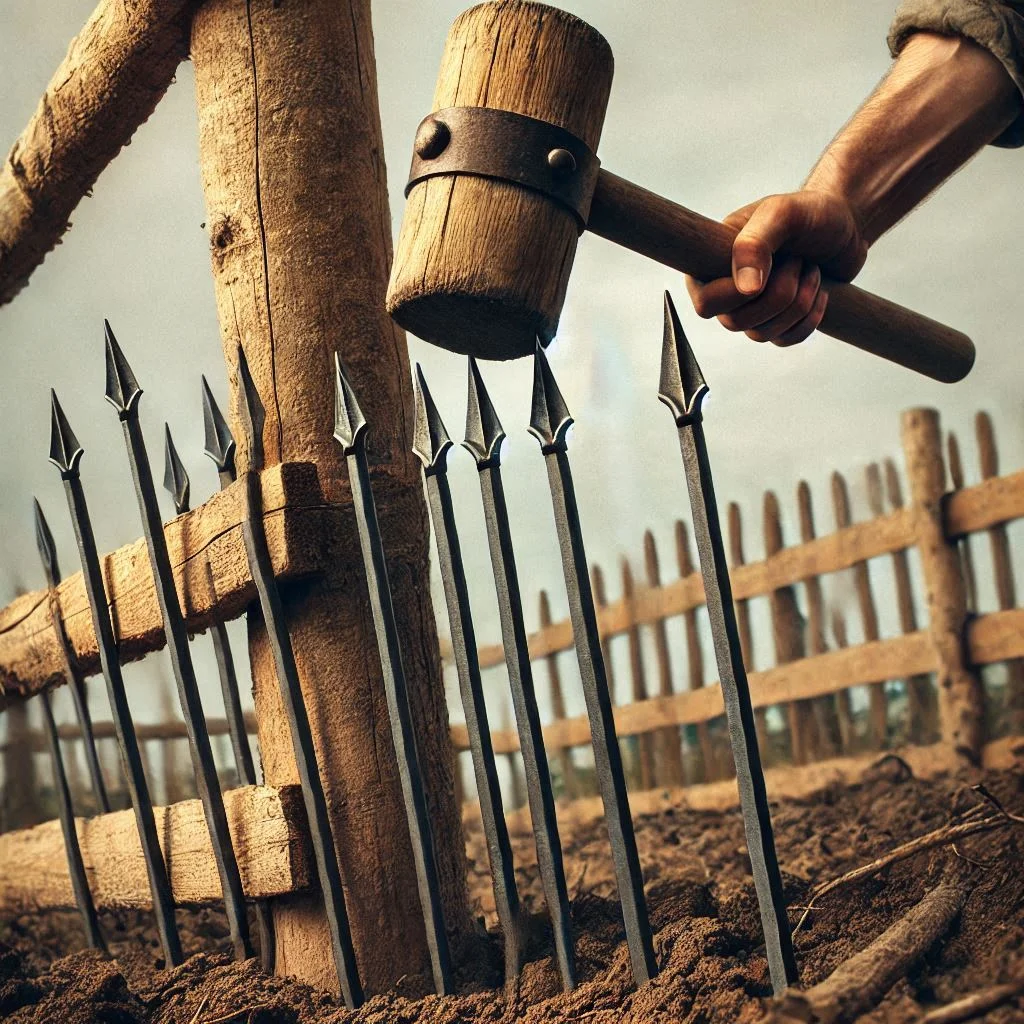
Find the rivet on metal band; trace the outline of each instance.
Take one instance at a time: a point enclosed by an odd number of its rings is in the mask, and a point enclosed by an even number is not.
[[[575,216],[581,232],[585,229],[600,163],[595,153],[580,139],[559,126],[514,112],[493,108],[469,106],[445,108],[427,116],[417,129],[406,195],[419,183],[432,177],[462,174],[501,180],[534,190],[554,200]]]

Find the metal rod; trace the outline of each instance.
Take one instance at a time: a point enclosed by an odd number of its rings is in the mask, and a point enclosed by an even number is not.
[[[48,692],[44,691],[40,695],[47,738],[52,765],[58,810],[73,892],[89,946],[107,952],[107,947],[100,928],[83,861],[76,828],[75,818],[56,726]]]
[[[151,800],[122,676],[117,645],[114,638],[95,539],[80,476],[79,466],[83,451],[60,406],[55,393],[51,391],[51,427],[50,460],[61,472],[80,555],[84,585],[89,604],[126,782],[135,817],[152,897],[157,929],[168,966],[181,964],[183,957],[174,916],[173,896],[156,829]]]
[[[99,761],[84,681],[76,670],[75,654],[60,614],[56,596],[56,587],[62,580],[53,537],[38,500],[34,499],[34,510],[37,544],[47,582],[50,618],[61,654],[65,678],[71,691],[76,714],[80,729],[86,761],[98,813],[110,813],[110,804]]]
[[[799,979],[777,857],[749,687],[741,649],[726,558],[703,427],[701,405],[708,388],[683,331],[670,297],[666,292],[664,340],[659,398],[672,412],[676,424],[687,483],[713,641],[735,765],[745,832],[764,933],[770,974],[776,996]]]
[[[505,435],[474,359],[469,357],[469,394],[465,446],[476,461],[499,611],[505,658],[515,713],[540,876],[553,929],[556,953],[564,989],[570,991],[576,986],[576,968],[567,889],[550,774],[534,684],[511,532],[501,475],[500,450]]]
[[[447,473],[447,455],[452,443],[427,386],[422,370],[417,364],[415,384],[415,416],[413,450],[423,464],[423,474],[448,613],[452,645],[464,711],[481,812],[481,818],[490,864],[497,916],[504,937],[506,981],[519,976],[521,963],[521,914],[512,853],[489,728],[467,584]]]
[[[596,775],[604,809],[634,980],[639,985],[649,980],[657,970],[639,860],[626,789],[626,784],[615,726],[593,595],[588,579],[587,561],[567,450],[566,435],[573,422],[539,343],[535,352],[535,369],[530,431],[539,441],[545,458],[578,662],[591,730]]]
[[[391,727],[417,876],[417,881],[435,987],[439,996],[452,992],[451,962],[429,820],[393,606],[385,556],[370,482],[366,451],[367,423],[336,355],[336,402],[334,435],[341,445],[347,462],[348,472],[382,671]]]
[[[353,946],[342,881],[326,800],[299,675],[264,531],[259,471],[263,462],[262,432],[263,408],[240,345],[237,352],[242,393],[242,424],[247,433],[250,469],[244,476],[244,505],[243,533],[249,565],[257,590],[289,726],[321,889],[331,939],[332,951],[343,999],[350,1010],[360,1006],[364,999]]]
[[[249,743],[229,639],[224,624],[217,622],[210,627],[210,635],[217,665],[227,724],[239,783],[245,786],[257,785],[255,768]],[[190,480],[174,444],[169,425],[165,424],[165,466],[164,487],[172,496],[176,513],[180,516],[190,509]],[[271,910],[268,901],[260,900],[254,903],[259,939],[261,966],[270,974],[273,969],[276,943]],[[207,570],[212,579],[212,570],[207,562]]]
[[[142,391],[115,338],[109,324],[105,320],[106,362],[106,398],[117,412],[122,426],[168,648],[183,718],[186,727],[198,794],[202,802],[223,893],[233,949],[237,960],[253,956],[243,889],[231,838],[185,627],[166,544],[154,483],[139,420],[138,406]]]

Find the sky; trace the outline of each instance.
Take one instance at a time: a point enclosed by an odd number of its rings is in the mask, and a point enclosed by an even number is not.
[[[940,385],[819,335],[790,351],[756,345],[692,314],[679,275],[597,238],[582,238],[551,363],[576,421],[570,450],[589,557],[604,566],[612,599],[618,594],[618,561],[626,555],[637,565],[645,528],[659,539],[664,577],[673,575],[672,527],[688,511],[671,418],[656,399],[663,290],[671,289],[712,392],[705,406],[707,436],[720,501],[739,501],[747,518],[747,559],[760,557],[761,494],[770,487],[780,492],[788,539],[796,541],[795,490],[801,477],[812,485],[820,533],[832,526],[828,475],[839,468],[851,479],[855,517],[866,517],[863,467],[887,455],[899,459],[899,411],[917,405],[935,406],[961,439],[969,479],[978,479],[972,428],[974,412],[987,408],[997,420],[1004,472],[1019,467],[1024,456],[1017,328],[1024,315],[1020,153],[989,148],[928,203],[876,245],[858,284],[971,334],[979,347],[976,367],[963,384]],[[162,478],[162,425],[169,421],[199,502],[217,486],[214,465],[203,457],[199,375],[205,372],[222,401],[226,394],[201,197],[193,74],[186,62],[157,110],[73,214],[73,227],[13,303],[0,309],[0,602],[42,584],[32,528],[31,498],[37,495],[49,517],[66,573],[78,566],[58,473],[48,463],[48,388],[55,387],[86,451],[82,469],[100,548],[108,551],[141,535],[117,418],[103,400],[102,318],[109,317],[144,389],[142,419],[155,469]],[[704,3],[568,0],[563,5],[601,30],[615,53],[616,72],[600,150],[603,166],[707,215],[720,217],[762,195],[797,188],[822,149],[889,67],[885,38],[894,0]],[[413,132],[429,106],[445,35],[464,2],[382,0],[373,8],[380,96],[393,219],[397,230]],[[532,369],[528,360],[483,371],[509,436],[505,475],[530,627],[536,625],[536,592],[548,587],[557,618],[566,608],[541,456],[526,429]],[[9,147],[28,121],[46,84],[93,7],[91,0],[5,0],[0,9],[0,146]],[[451,475],[481,642],[499,639],[474,466],[460,451],[451,457]],[[452,435],[460,438],[465,408],[465,367],[461,358],[409,339]],[[140,722],[164,718],[159,681],[170,673],[162,653],[128,670],[133,707]],[[202,637],[193,645],[210,716],[221,715],[210,642]],[[896,630],[884,567],[875,572],[885,635]],[[755,662],[770,664],[770,633],[760,624]],[[848,579],[828,580],[829,601],[850,601]],[[500,722],[504,683],[489,677],[489,699]],[[107,717],[101,686],[92,687],[95,714]],[[236,651],[244,647],[244,630],[235,622]],[[442,598],[435,578],[435,603],[443,626]],[[571,693],[570,713],[583,709],[578,693]]]

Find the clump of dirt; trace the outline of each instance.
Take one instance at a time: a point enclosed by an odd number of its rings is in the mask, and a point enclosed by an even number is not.
[[[473,869],[469,885],[481,919],[492,929],[455,954],[462,967],[456,996],[429,996],[429,978],[407,977],[395,992],[375,997],[354,1013],[297,981],[263,975],[255,961],[232,962],[223,915],[210,910],[179,915],[188,960],[176,969],[164,970],[148,914],[103,915],[114,961],[94,952],[72,952],[83,942],[75,915],[51,913],[18,918],[0,924],[0,1018],[23,1023],[101,1021],[147,1024],[447,1024],[520,1020],[532,1024],[640,1022],[647,1024],[759,1021],[771,992],[739,812],[703,813],[671,807],[635,822],[660,967],[656,978],[637,991],[632,981],[602,820],[562,824],[580,983],[574,993],[561,993],[530,834],[513,834],[520,890],[528,913],[523,972],[516,986],[500,988],[501,955],[482,835],[470,825],[467,838]],[[1024,826],[1014,824],[905,860],[864,881],[842,887],[817,903],[795,937],[803,984],[818,983],[919,901],[953,857],[969,865],[974,888],[958,921],[864,1021],[917,1022],[925,1010],[983,987],[1009,980],[1024,972]],[[980,800],[962,777],[917,781],[898,759],[886,758],[860,786],[830,788],[812,799],[774,807],[777,840],[793,922],[799,920],[813,888],[942,825]],[[1006,807],[1019,813],[1024,805],[1024,778],[1011,772],[987,774],[984,784]],[[1010,1004],[985,1018],[998,1024],[1024,1019],[1024,1006]]]

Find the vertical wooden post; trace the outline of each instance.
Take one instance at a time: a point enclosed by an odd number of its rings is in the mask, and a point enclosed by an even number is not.
[[[558,764],[563,784],[564,795],[571,800],[580,795],[579,779],[576,772],[571,748],[557,748],[549,753]],[[555,721],[565,720],[566,712],[557,653],[551,653],[544,658],[548,674],[553,717]],[[539,624],[542,630],[551,625],[552,621],[548,593],[542,589],[539,596]]]
[[[939,416],[934,409],[916,408],[904,412],[902,419],[902,439],[918,545],[925,584],[929,631],[936,656],[939,702],[943,741],[974,763],[979,760],[983,737],[984,710],[981,683],[965,658],[964,631],[967,616],[966,589],[955,547],[945,537],[942,509],[945,479]]]
[[[639,627],[636,622],[634,605],[635,587],[632,571],[628,561],[623,559],[621,563],[621,576],[622,596],[629,609],[629,626],[627,632],[630,662],[631,692],[633,702],[641,702],[648,699],[647,685]],[[654,734],[648,732],[635,736],[639,765],[641,790],[651,790],[656,785],[656,776]],[[605,660],[610,672],[610,659],[606,656]]]
[[[974,565],[970,534],[955,540],[961,562],[961,567],[965,582],[967,607],[968,613],[976,612],[978,607],[977,590],[977,579]],[[965,484],[965,479],[958,440],[954,432],[948,431],[947,442],[950,484],[953,491],[963,490]]]
[[[865,643],[877,641],[880,637],[878,617],[867,562],[858,562],[851,569],[856,591]],[[888,709],[883,680],[869,686],[869,734],[878,750],[888,747]],[[845,479],[839,472],[834,472],[831,480],[836,529],[848,528],[852,522],[848,489]]]
[[[829,697],[816,698],[811,702],[821,746],[820,756],[840,752],[843,732],[839,723],[842,718],[851,719],[849,692],[845,690],[834,695],[834,699]],[[821,581],[817,575],[804,580],[808,612],[807,628],[808,652],[811,656],[823,654],[829,649],[825,637],[824,602]],[[813,516],[813,507],[810,489],[806,481],[799,481],[797,495],[802,543],[807,543],[815,539],[816,533]]]
[[[1008,610],[1017,607],[1016,588],[1007,529],[1005,524],[1000,523],[988,528],[998,606],[1000,610]],[[1016,734],[1024,730],[1024,660],[1012,659],[1006,662],[1007,678],[1007,724],[1011,733]],[[994,428],[991,418],[986,412],[978,412],[975,423],[982,478],[989,479],[999,476],[998,453]]]
[[[2,805],[0,805],[0,827],[7,831],[29,827],[38,822],[38,809],[36,805],[36,797],[38,785],[35,760],[32,750],[28,703],[22,700],[10,704],[6,711],[6,740],[3,757],[4,763],[4,781]]]
[[[670,725],[658,731],[657,738],[657,752],[656,763],[661,784],[669,786],[682,786],[685,780],[684,776],[680,728]],[[672,696],[673,684],[666,623],[664,618],[659,618],[653,625],[653,632],[658,673],[658,694],[663,697]],[[644,536],[644,553],[647,587],[658,589],[661,585],[659,560],[654,534],[648,529]]]
[[[333,438],[334,402],[332,360],[339,353],[369,423],[371,470],[385,546],[433,832],[446,923],[454,939],[472,927],[465,885],[465,855],[454,785],[440,658],[428,585],[428,531],[419,468],[410,450],[411,392],[406,337],[388,318],[383,305],[391,258],[391,230],[376,81],[370,1],[208,0],[195,10],[191,42],[199,114],[200,156],[216,301],[232,392],[233,424],[238,427],[237,345],[242,345],[267,414],[262,436],[267,462],[304,461],[315,463],[325,497],[342,525],[319,577],[289,585],[282,594],[348,898],[354,943],[365,990],[376,993],[428,965],[416,883],[370,610],[352,518],[351,495],[339,446]],[[314,894],[274,900],[278,971],[326,988],[337,988],[321,901]],[[264,628],[252,609],[249,635],[259,739],[266,781],[273,786],[298,781],[289,732]],[[240,443],[239,470],[249,468],[249,450]]]
[[[804,620],[797,603],[795,592],[791,585],[772,591],[769,597],[776,661],[780,665],[801,659],[807,655],[804,640]],[[792,761],[796,764],[804,764],[814,759],[816,743],[811,707],[809,701],[790,701],[786,707]],[[770,491],[764,494],[763,523],[765,555],[769,557],[780,552],[784,547],[780,508],[776,495]]]

